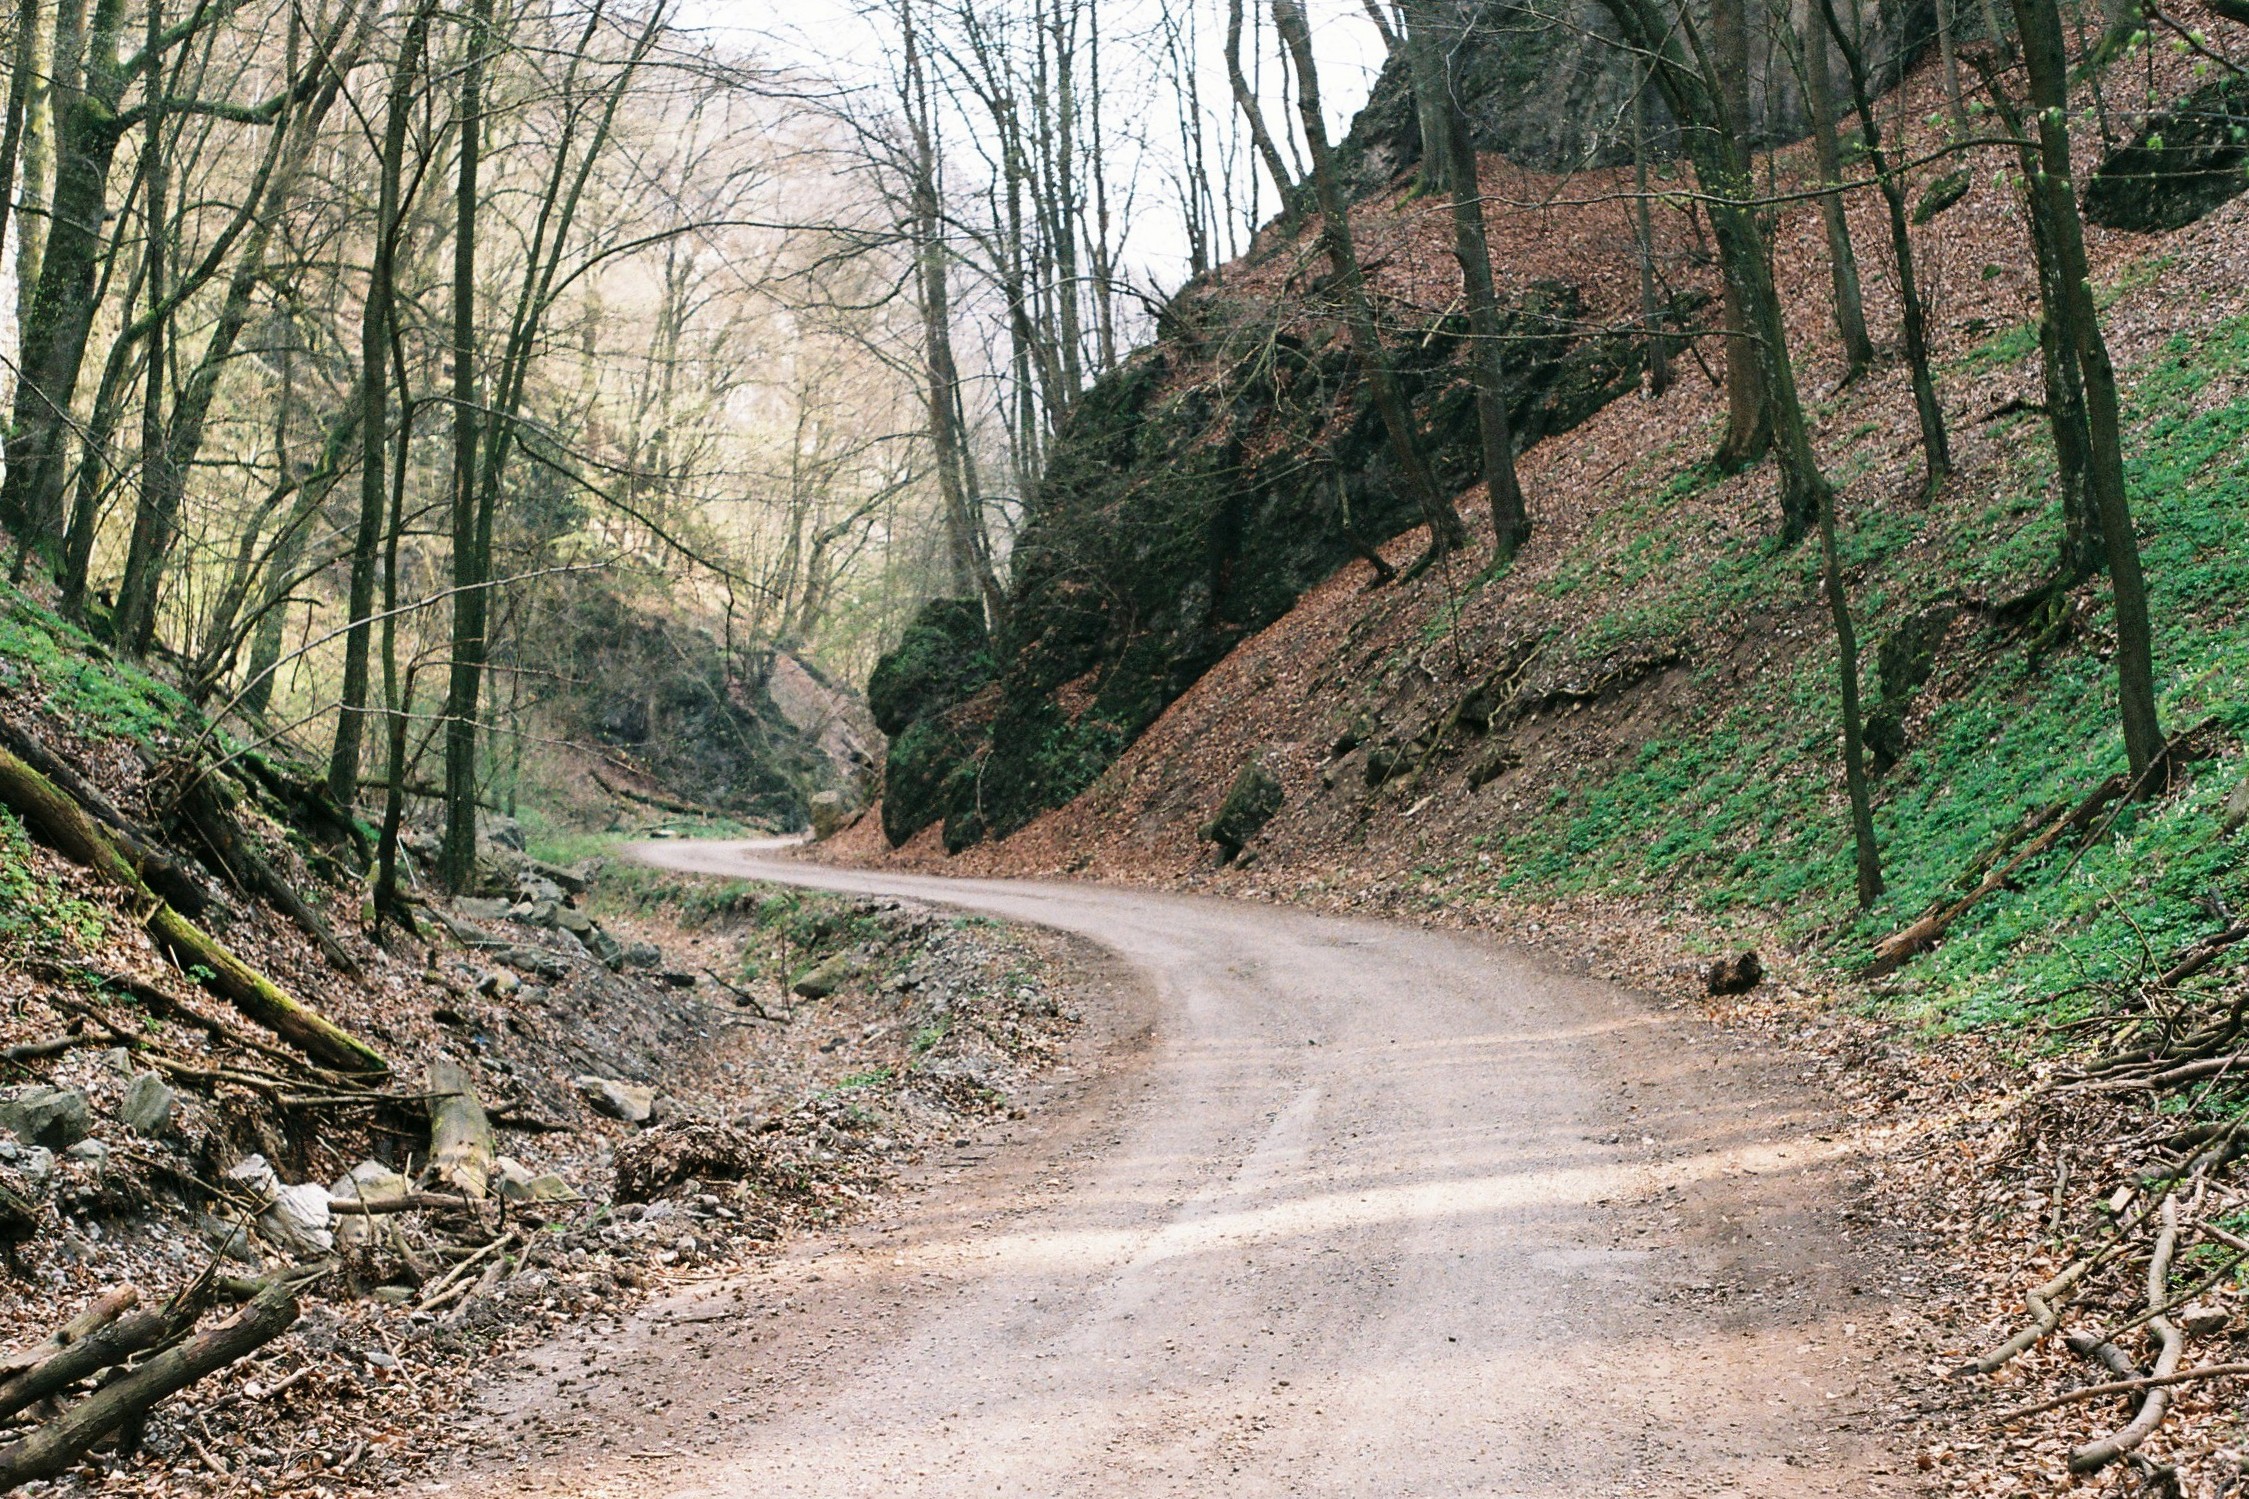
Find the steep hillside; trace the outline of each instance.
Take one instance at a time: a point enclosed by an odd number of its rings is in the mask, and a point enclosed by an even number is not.
[[[939,821],[950,849],[1009,833],[1083,789],[1175,698],[1246,635],[1280,617],[1309,586],[1414,522],[1415,515],[1304,241],[1288,237],[1181,293],[1166,314],[1170,336],[1097,385],[1072,412],[1014,554],[1010,620],[987,669],[963,676],[907,647],[884,663],[892,697],[916,704],[912,718],[892,717],[884,825],[896,843]],[[1639,295],[1631,224],[1604,195],[1614,176],[1579,179],[1567,197],[1501,220],[1514,429],[1526,443],[1569,431],[1640,384],[1644,348],[1622,330],[1638,315]],[[1362,248],[1440,479],[1458,488],[1474,474],[1477,435],[1445,208],[1400,186],[1358,213]],[[1715,280],[1683,214],[1659,220],[1669,322],[1682,327],[1707,303]],[[1501,201],[1555,197],[1555,181],[1489,160],[1486,190]],[[947,677],[941,687],[909,680],[924,669]]]
[[[2021,1290],[2068,1268],[2084,1325],[2117,1325],[2144,1311],[2159,1207],[2184,1177],[2202,1202],[2239,1203],[2219,1174],[2238,1135],[2245,824],[2249,824],[2249,677],[2249,201],[2219,192],[2233,146],[2155,119],[2124,140],[2091,194],[2104,219],[2160,228],[2095,232],[2095,280],[2125,392],[2127,470],[2152,595],[2160,705],[2182,767],[2166,795],[2122,804],[2108,588],[2100,578],[2033,612],[2018,605],[2053,574],[2060,536],[2024,230],[2011,183],[1984,172],[1917,239],[1940,291],[1940,379],[1958,473],[1933,501],[1922,497],[1911,396],[1898,363],[1838,390],[1817,220],[1788,214],[1777,247],[1822,462],[1841,490],[1842,558],[1865,652],[1886,896],[1858,911],[1839,758],[1835,645],[1811,548],[1777,548],[1771,471],[1726,476],[1705,465],[1723,420],[1721,393],[1694,368],[1661,400],[1619,399],[1522,458],[1536,534],[1508,569],[1471,557],[1410,584],[1374,589],[1365,563],[1347,563],[1197,680],[1079,796],[1002,841],[949,856],[933,831],[892,852],[863,827],[833,851],[959,873],[1085,875],[1489,927],[1684,1002],[1713,1004],[1811,1052],[1891,1183],[1884,1207],[1951,1265],[1920,1306],[1958,1363],[1990,1350],[2025,1322]],[[2088,1364],[2054,1346],[1927,1404],[1942,1439],[1921,1455],[1946,1493],[2050,1492],[2066,1452],[2107,1420],[2071,1403],[1985,1439],[1998,1406],[2084,1382]],[[2239,1358],[2235,1216],[2195,1248],[2193,1362]],[[2191,1493],[2225,1474],[2226,1396],[2192,1392],[2143,1460]],[[1932,914],[1951,922],[1932,948],[1878,964],[1876,944]],[[2158,99],[2215,91],[2174,55],[2155,74]],[[1763,967],[1708,976],[1711,994],[1754,988],[1751,1000],[1703,998],[1711,958],[1746,947]],[[1894,328],[1894,296],[1870,253],[1870,318]],[[1917,74],[1898,112],[1938,115],[1937,80]],[[1599,199],[1582,176],[1548,192]],[[1411,532],[1387,548],[1394,564],[1419,549]]]

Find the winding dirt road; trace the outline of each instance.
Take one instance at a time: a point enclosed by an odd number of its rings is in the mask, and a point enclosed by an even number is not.
[[[664,843],[636,853],[670,869],[938,901],[1083,936],[1121,960],[1107,1005],[1119,1037],[1095,1079],[966,1148],[890,1221],[796,1253],[744,1281],[684,1289],[626,1327],[558,1346],[484,1399],[488,1457],[465,1477],[486,1493],[545,1495],[1426,1495],[1595,1496],[1905,1494],[1916,1488],[1875,1403],[1895,1265],[1852,1247],[1845,1233],[1850,1170],[1802,1088],[1697,1024],[1599,983],[1557,976],[1485,942],[1403,926],[1097,886],[958,881],[813,867],[763,845]],[[614,1383],[588,1395],[580,1367],[605,1357]]]

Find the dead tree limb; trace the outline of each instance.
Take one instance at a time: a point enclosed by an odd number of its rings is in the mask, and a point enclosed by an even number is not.
[[[0,1356],[0,1380],[9,1380],[36,1366],[57,1352],[93,1334],[139,1304],[138,1288],[127,1283],[107,1291],[40,1343]]]
[[[2138,1447],[2161,1424],[2171,1399],[2167,1386],[2151,1385],[2138,1413],[2127,1424],[2106,1437],[2081,1446],[2070,1455],[2069,1466],[2072,1473],[2093,1473]],[[2162,1207],[2162,1225],[2149,1261],[2146,1284],[2149,1307],[2161,1307],[2167,1302],[2170,1266],[2180,1230],[2176,1198],[2167,1196]],[[2168,1317],[2155,1316],[2147,1324],[2160,1342],[2152,1377],[2162,1379],[2174,1374],[2184,1349],[2184,1334]]]
[[[58,1477],[103,1438],[143,1418],[152,1406],[196,1381],[243,1358],[293,1326],[299,1314],[294,1281],[270,1285],[233,1316],[152,1357],[96,1393],[73,1404],[58,1417],[0,1451],[0,1493],[26,1483]]]
[[[290,995],[152,892],[114,840],[70,797],[12,753],[0,748],[0,800],[17,813],[36,836],[63,855],[103,876],[141,903],[148,932],[187,968],[203,970],[203,983],[243,1013],[313,1059],[348,1073],[387,1073],[390,1067],[381,1054]]]
[[[36,1403],[166,1340],[180,1329],[179,1319],[163,1309],[131,1312],[94,1332],[59,1349],[43,1361],[0,1386],[0,1420],[12,1416]]]

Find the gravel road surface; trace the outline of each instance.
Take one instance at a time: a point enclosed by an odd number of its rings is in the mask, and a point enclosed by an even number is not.
[[[1597,982],[1557,975],[1488,942],[1406,926],[1102,886],[953,880],[817,867],[764,843],[641,844],[634,855],[665,868],[935,901],[1079,935],[1115,957],[1090,993],[1108,1026],[1102,1052],[1021,1122],[963,1140],[883,1217],[734,1282],[679,1288],[621,1329],[560,1344],[482,1402],[494,1442],[468,1486],[510,1495],[1263,1495],[1766,1496],[1907,1494],[1916,1488],[1874,1411],[1899,1264],[1854,1247],[1845,1229],[1854,1166],[1800,1081],[1704,1024]],[[589,1391],[589,1355],[609,1377]]]

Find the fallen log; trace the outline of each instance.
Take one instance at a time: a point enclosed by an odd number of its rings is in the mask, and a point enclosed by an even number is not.
[[[71,764],[31,734],[0,717],[0,746],[53,782],[98,821],[106,825],[142,880],[171,904],[192,917],[200,916],[212,902],[202,885],[177,862],[151,846],[153,835],[133,822]]]
[[[388,1073],[389,1067],[383,1056],[280,988],[154,893],[114,842],[74,800],[12,753],[0,748],[0,801],[15,811],[43,842],[138,898],[147,909],[143,921],[152,936],[187,968],[203,970],[203,984],[229,1001],[234,1007],[313,1059],[349,1073]]]
[[[179,1330],[179,1318],[163,1310],[134,1311],[63,1347],[0,1387],[0,1420],[12,1416],[36,1403],[166,1340]]]
[[[431,1120],[430,1176],[472,1199],[482,1199],[487,1193],[494,1152],[492,1127],[478,1099],[467,1069],[451,1059],[440,1057],[429,1064],[427,1082]]]
[[[2053,848],[2071,829],[2088,825],[2109,802],[2125,794],[2126,780],[2122,775],[2108,777],[2072,811],[2053,817],[2008,859],[1993,864],[1978,884],[1965,895],[1950,903],[1934,907],[1910,924],[1878,942],[1868,976],[1879,977],[1894,971],[1915,955],[1934,945],[1953,924],[1987,897],[2004,887],[2019,868]]]
[[[176,821],[202,845],[212,863],[239,891],[265,899],[314,940],[331,966],[347,976],[359,977],[360,963],[341,944],[327,922],[267,860],[242,830],[232,801],[213,773],[199,767],[188,767],[168,780]]]
[[[127,1284],[106,1291],[41,1343],[0,1356],[0,1380],[11,1379],[114,1321],[139,1303],[138,1287]]]
[[[2206,751],[2196,745],[2213,723],[2205,720],[2171,738],[2156,761],[2136,779],[2120,773],[2107,777],[2065,814],[2051,813],[2035,836],[2002,863],[1994,860],[1980,881],[1957,901],[1933,904],[1919,918],[1877,943],[1867,977],[1880,977],[1895,971],[1913,956],[1935,944],[1958,919],[1990,895],[2005,887],[2019,868],[2054,847],[2068,832],[2083,831],[2094,837],[2114,823],[2114,814],[2096,828],[2096,819],[2113,804],[2135,800],[2152,786],[2158,790],[2166,784],[2174,768]],[[2010,839],[2021,835],[2019,830],[2008,835]]]
[[[140,1422],[153,1405],[203,1378],[242,1359],[293,1326],[300,1313],[293,1281],[268,1286],[233,1316],[152,1357],[97,1392],[74,1403],[59,1416],[0,1451],[0,1493],[27,1483],[59,1477],[106,1436]]]

